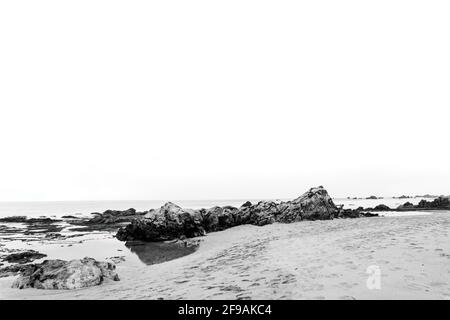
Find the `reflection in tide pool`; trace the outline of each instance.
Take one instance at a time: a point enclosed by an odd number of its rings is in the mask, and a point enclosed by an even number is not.
[[[194,252],[198,249],[198,245],[192,245],[186,246],[185,242],[173,242],[169,243],[165,242],[151,242],[133,241],[129,241],[124,244],[132,253],[136,254],[141,261],[147,265],[157,264],[160,263],[178,258],[188,255]]]

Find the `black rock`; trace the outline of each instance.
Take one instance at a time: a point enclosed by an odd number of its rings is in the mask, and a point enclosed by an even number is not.
[[[4,261],[11,263],[16,263],[23,264],[28,263],[33,261],[48,256],[45,254],[43,254],[33,250],[28,250],[30,251],[26,251],[18,253],[14,253],[7,255],[1,259]]]
[[[243,203],[241,207],[248,207],[252,206],[252,203],[250,201],[246,201],[244,204]]]
[[[424,209],[441,209],[450,210],[450,197],[445,197],[441,196],[431,201],[421,200],[417,206],[417,208]]]
[[[142,218],[133,219],[131,223],[124,227],[119,229],[115,237],[122,241],[138,240],[151,241],[162,241],[176,239],[182,236],[189,237],[194,237],[204,235],[206,233],[203,227],[203,218],[200,211],[190,210],[185,210],[174,204],[169,202],[157,210],[152,210]]]
[[[391,208],[386,205],[382,204],[378,205],[371,211],[391,211]]]
[[[361,217],[361,212],[358,210],[347,209],[343,209],[338,215],[338,218],[357,218]]]
[[[318,187],[310,190],[295,200],[285,202],[261,201],[256,204],[246,203],[238,209],[230,206],[196,210],[183,209],[172,203],[167,203],[158,210],[150,210],[145,216],[134,219],[126,226],[119,229],[116,236],[121,241],[139,240],[148,241],[162,241],[185,237],[190,238],[204,235],[208,232],[223,230],[237,225],[248,224],[260,226],[277,222],[288,223],[303,220],[332,219],[338,214],[339,210],[335,205],[325,189]]]
[[[91,213],[96,216],[87,221],[87,224],[114,224],[126,222],[131,222],[134,218],[145,215],[148,212],[138,212],[133,208],[121,211],[119,210],[107,210],[103,213]]]
[[[0,222],[15,223],[21,223],[26,222],[27,218],[26,216],[12,216],[10,217],[0,218]]]
[[[15,264],[13,265],[8,266],[1,268],[0,269],[0,278],[6,277],[15,276],[22,272],[28,272],[34,268],[34,264]]]

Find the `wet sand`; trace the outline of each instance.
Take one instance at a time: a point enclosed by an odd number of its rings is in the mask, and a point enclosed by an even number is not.
[[[209,234],[203,238],[198,250],[184,257],[158,264],[149,265],[139,264],[118,264],[117,269],[121,282],[108,282],[100,286],[71,291],[26,289],[11,289],[12,277],[0,279],[0,299],[226,299],[450,299],[450,212],[440,212],[425,215],[330,220],[326,221],[306,221],[289,224],[276,224],[260,227],[247,225]],[[371,266],[377,266],[381,273],[381,289],[368,289],[366,283],[369,276],[366,269]]]

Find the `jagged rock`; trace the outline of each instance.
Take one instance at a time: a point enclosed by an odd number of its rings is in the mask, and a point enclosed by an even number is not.
[[[12,287],[21,289],[25,288],[48,289],[75,289],[93,286],[101,284],[106,279],[110,279],[116,281],[120,280],[115,270],[115,265],[108,262],[99,262],[92,258],[83,258],[85,259],[68,261],[60,260],[47,260],[40,264],[35,264],[31,267],[21,272],[20,277],[14,281]]]
[[[295,200],[285,203],[288,206],[281,211],[280,216],[276,221],[285,222],[289,222],[303,220],[322,220],[331,219],[338,214],[339,211],[326,190],[322,186],[317,188],[313,188]]]
[[[256,204],[249,207],[244,207],[238,214],[237,221],[238,219],[238,224],[250,224],[260,226],[273,223],[276,221],[276,217],[279,213],[279,209],[278,207],[279,203],[271,201],[261,201]]]
[[[374,196],[370,196],[365,198],[369,200],[373,199],[374,200],[378,199],[378,197]]]
[[[1,268],[0,269],[0,278],[14,276],[21,272],[26,272],[31,269],[35,267],[34,266],[33,264],[13,264],[15,265],[11,265]]]
[[[5,261],[11,263],[16,263],[23,264],[31,262],[35,260],[40,259],[47,256],[46,254],[43,254],[33,250],[28,250],[30,251],[26,251],[18,253],[12,253],[2,258],[2,261]]]
[[[163,241],[178,238],[182,236],[189,237],[204,235],[205,231],[202,224],[203,218],[200,211],[184,209],[170,202],[168,202],[157,210],[151,210],[142,218],[135,219],[125,227],[120,229],[115,237],[122,241],[134,240],[155,241]]]
[[[243,204],[242,204],[241,208],[244,207],[249,207],[253,204],[249,201],[247,201]]]
[[[145,215],[148,212],[138,212],[133,208],[121,211],[119,210],[107,210],[102,213],[91,213],[95,216],[86,222],[89,224],[112,224],[126,222],[130,222],[136,217]]]
[[[256,204],[246,203],[238,209],[230,206],[222,207],[214,207],[209,209],[191,210],[183,209],[172,203],[167,203],[158,210],[151,210],[143,217],[135,219],[129,224],[118,231],[116,237],[122,241],[136,240],[153,241],[162,241],[185,237],[189,238],[203,235],[207,232],[222,230],[238,225],[249,224],[260,226],[277,222],[286,223],[303,220],[330,219],[337,217],[340,210],[336,207],[331,198],[323,187],[309,189],[310,190],[295,200],[286,202],[261,201]]]
[[[219,207],[218,206],[208,209],[203,209],[199,212],[202,217],[202,221],[201,223],[205,231],[208,232],[223,230],[234,226],[238,224],[237,216],[239,209],[231,206]]]

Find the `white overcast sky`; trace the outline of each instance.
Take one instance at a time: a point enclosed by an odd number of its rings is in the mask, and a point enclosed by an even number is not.
[[[450,101],[450,1],[360,1],[245,1],[185,1],[83,1],[18,1],[0,1],[0,200],[171,199],[293,198],[312,186],[324,185],[334,197],[429,193],[450,194],[449,110]]]

